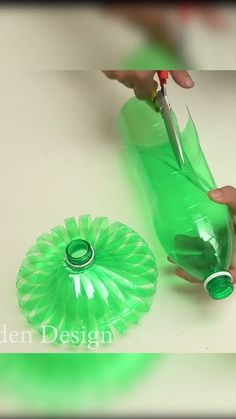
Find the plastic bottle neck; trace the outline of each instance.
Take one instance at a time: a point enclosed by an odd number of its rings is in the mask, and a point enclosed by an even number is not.
[[[83,270],[86,269],[91,266],[94,260],[95,256],[95,252],[92,246],[85,240],[79,239],[77,239],[72,241],[67,245],[65,255],[65,260],[67,264],[71,267],[76,268],[79,270]]]
[[[231,295],[234,290],[233,280],[231,274],[227,271],[221,271],[213,274],[206,278],[203,284],[205,288],[211,297],[218,300],[223,299]]]

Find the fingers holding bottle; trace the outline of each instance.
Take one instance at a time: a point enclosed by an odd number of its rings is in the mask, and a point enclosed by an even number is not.
[[[235,222],[236,220],[236,188],[228,185],[223,187],[213,190],[208,193],[209,197],[214,201],[219,203],[228,205],[234,217]],[[175,272],[177,276],[188,281],[192,283],[201,283],[201,282],[187,273],[179,267],[176,267]],[[234,250],[231,262],[231,266],[229,270],[232,276],[234,284],[236,281],[236,241],[234,244]],[[169,256],[168,258],[169,262],[175,263]]]
[[[213,190],[209,192],[209,197],[216,202],[228,205],[231,210],[233,215],[236,216],[236,189],[232,186],[225,186],[220,188]]]
[[[153,92],[157,90],[158,84],[154,77],[158,70],[157,71],[149,70],[142,70],[138,71],[134,70],[103,70],[103,72],[109,79],[116,80],[125,86],[134,90],[134,95],[139,99],[146,100],[152,98]],[[173,79],[180,87],[185,88],[190,88],[194,86],[194,82],[188,72],[184,70],[177,70],[175,71],[170,71],[170,74]]]

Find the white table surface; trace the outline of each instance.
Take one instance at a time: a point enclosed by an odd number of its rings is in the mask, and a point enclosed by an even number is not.
[[[38,235],[63,222],[66,217],[84,214],[108,216],[111,221],[120,220],[140,233],[150,243],[159,263],[159,285],[150,312],[144,316],[140,324],[130,329],[129,333],[112,344],[97,350],[104,352],[234,352],[236,348],[235,320],[236,316],[236,293],[224,301],[212,301],[201,288],[165,273],[168,264],[153,231],[151,219],[145,219],[144,211],[136,192],[124,168],[123,148],[116,127],[116,118],[121,105],[132,95],[132,91],[113,81],[107,80],[101,72],[43,72],[22,72],[0,72],[0,140],[1,144],[0,163],[0,180],[1,200],[0,213],[1,227],[0,326],[6,325],[7,331],[33,330],[26,322],[17,305],[15,282],[18,269],[25,254]],[[196,85],[192,90],[185,90],[170,82],[169,94],[182,126],[186,117],[185,102],[189,107],[198,129],[202,145],[211,168],[219,185],[229,184],[236,185],[235,157],[236,153],[235,131],[236,127],[235,109],[236,103],[236,72],[192,72]],[[15,343],[0,343],[0,351],[45,352],[67,351],[63,346],[45,345],[35,332],[32,344]]]
[[[152,370],[145,373],[141,379],[137,381],[135,386],[118,400],[113,402],[113,407],[108,410],[110,414],[131,415],[149,417],[161,416],[168,417],[193,417],[197,416],[208,417],[228,416],[233,417],[235,413],[236,403],[233,389],[235,385],[235,354],[219,354],[209,355],[191,354],[186,355],[176,354],[160,355],[153,365]]]
[[[124,20],[112,17],[108,13],[104,13],[101,8],[85,4],[83,7],[72,5],[68,7],[46,7],[42,6],[34,7],[0,6],[0,52],[1,56],[0,69],[25,70],[88,69],[115,68],[120,67],[125,60],[142,46],[147,44],[145,34],[139,29]],[[236,32],[236,14],[234,6],[227,6],[223,12],[226,22],[224,30],[213,30],[204,19],[198,18],[191,19],[186,26],[172,22],[170,26],[176,36],[180,40],[181,48],[189,68],[213,70],[218,69],[227,70],[236,68],[236,52],[235,48]]]

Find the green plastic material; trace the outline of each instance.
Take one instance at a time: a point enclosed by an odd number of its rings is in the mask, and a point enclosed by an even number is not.
[[[163,355],[132,353],[102,353],[98,354],[82,353],[1,353],[0,358],[0,390],[12,403],[8,410],[9,417],[39,417],[43,414],[47,414],[53,417],[78,417],[78,415],[97,415],[99,409],[107,409],[122,396],[126,396],[128,391],[135,389],[137,383],[144,379],[162,360]],[[19,406],[23,412],[22,416],[18,412]],[[11,405],[15,411],[10,412]]]
[[[142,45],[138,48],[131,54],[125,58],[121,67],[120,68],[128,70],[141,70],[160,69],[164,69],[168,68],[169,70],[174,69],[183,69],[185,65],[178,55],[168,48],[163,46],[156,43],[147,43],[144,45]]]
[[[127,332],[130,325],[138,323],[145,312],[149,310],[156,288],[157,274],[157,268],[155,259],[147,243],[134,231],[120,222],[109,223],[107,217],[98,217],[93,220],[88,215],[80,217],[78,221],[74,218],[65,219],[65,226],[54,227],[49,234],[42,234],[37,240],[35,245],[30,248],[20,268],[17,281],[19,303],[29,321],[37,330],[51,341],[78,345],[83,343],[90,349],[96,349],[95,342],[103,343],[112,341],[116,330],[121,333]]]
[[[132,98],[122,108],[119,117],[119,127],[128,148],[129,154],[132,158],[132,164],[136,164],[136,170],[143,180],[153,213],[155,230],[162,246],[170,257],[183,269],[191,275],[202,281],[212,298],[217,299],[225,298],[233,292],[232,279],[228,272],[232,255],[234,234],[232,221],[228,206],[216,203],[209,198],[208,191],[214,189],[216,185],[200,146],[197,131],[190,115],[185,130],[181,134],[174,114],[176,128],[180,134],[185,160],[185,165],[181,172],[179,168],[169,141],[163,120],[160,114],[151,103]],[[206,283],[209,276],[217,273],[218,277]]]

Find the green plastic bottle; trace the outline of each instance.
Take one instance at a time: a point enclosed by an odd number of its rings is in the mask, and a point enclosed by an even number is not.
[[[154,224],[157,235],[163,247],[169,256],[184,270],[201,281],[212,298],[221,299],[230,295],[233,291],[232,277],[228,271],[233,251],[233,240],[234,236],[232,220],[227,206],[216,203],[209,198],[208,191],[214,189],[216,185],[200,146],[197,131],[190,115],[185,130],[181,134],[174,114],[175,122],[181,139],[185,160],[184,168],[180,170],[169,141],[162,116],[151,103],[132,98],[122,108],[119,117],[119,127],[132,158],[132,164],[136,164],[137,171],[144,181],[153,212]]]
[[[100,344],[112,342],[117,333],[125,334],[131,326],[138,323],[146,312],[150,309],[157,282],[157,269],[155,257],[147,243],[134,230],[119,222],[110,223],[106,217],[97,217],[93,219],[87,215],[83,215],[77,220],[73,217],[66,219],[65,224],[52,228],[50,233],[44,234],[37,238],[36,242],[29,250],[20,267],[17,279],[18,298],[20,306],[26,316],[29,323],[50,343],[56,342],[71,345],[84,345],[90,350],[96,350]]]

